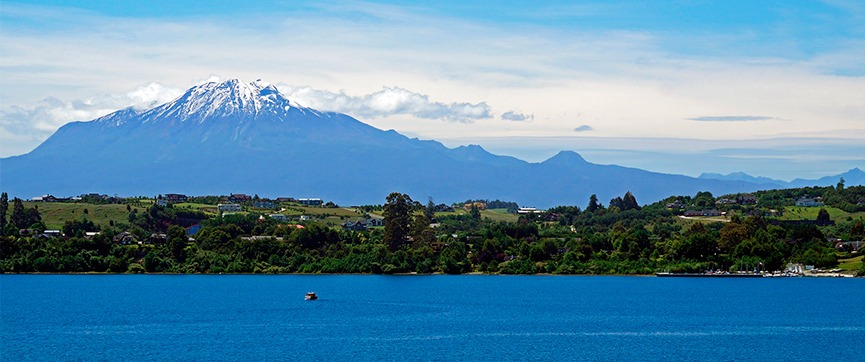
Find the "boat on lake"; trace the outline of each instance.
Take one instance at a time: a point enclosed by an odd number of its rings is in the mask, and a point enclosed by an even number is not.
[[[305,300],[317,300],[318,298],[315,292],[307,292],[305,296]]]

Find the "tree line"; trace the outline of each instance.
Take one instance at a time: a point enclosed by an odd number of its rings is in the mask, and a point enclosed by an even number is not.
[[[197,212],[153,205],[142,211],[129,208],[127,222],[101,228],[85,218],[65,221],[60,238],[19,235],[20,225],[39,226],[38,208],[25,209],[20,201],[13,200],[12,214],[6,224],[7,195],[0,197],[0,216],[4,223],[0,240],[0,268],[5,272],[220,273],[463,273],[474,272],[512,274],[648,274],[663,270],[689,272],[708,270],[778,270],[790,261],[823,267],[835,266],[839,254],[825,238],[830,235],[862,236],[862,220],[842,220],[833,226],[801,225],[773,225],[760,215],[733,214],[727,222],[683,222],[662,202],[640,206],[631,193],[613,199],[605,207],[593,194],[586,207],[560,206],[539,214],[523,214],[516,223],[485,219],[477,209],[467,213],[437,213],[431,198],[425,206],[403,193],[388,194],[384,204],[376,207],[384,214],[384,227],[360,231],[329,227],[313,222],[302,224],[281,222],[253,213],[210,217]],[[191,236],[179,224],[181,219],[200,219],[198,232]],[[692,199],[709,199],[711,195],[702,194]]]

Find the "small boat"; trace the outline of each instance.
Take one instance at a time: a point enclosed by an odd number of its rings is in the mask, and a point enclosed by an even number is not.
[[[318,298],[315,292],[307,292],[305,296],[305,300],[317,300]]]

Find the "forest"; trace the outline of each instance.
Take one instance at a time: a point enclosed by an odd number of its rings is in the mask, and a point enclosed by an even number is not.
[[[674,196],[642,207],[630,192],[603,204],[593,195],[585,206],[561,206],[545,210],[522,211],[513,202],[472,200],[447,206],[434,203],[431,197],[425,205],[400,192],[390,193],[381,205],[369,205],[352,208],[358,218],[343,217],[345,225],[329,225],[317,219],[272,216],[280,211],[255,209],[251,200],[245,202],[243,213],[208,213],[223,197],[197,198],[203,209],[131,199],[111,200],[126,204],[125,219],[95,224],[86,207],[76,218],[65,219],[60,230],[49,231],[40,214],[39,203],[27,208],[20,199],[9,200],[4,192],[0,201],[0,267],[3,273],[393,273],[590,274],[650,274],[661,271],[677,272],[782,270],[788,262],[833,269],[846,259],[851,273],[865,274],[862,257],[843,241],[864,240],[863,219],[865,212],[865,186],[844,187],[843,180],[836,186],[764,191],[716,197],[705,191],[693,196]],[[314,212],[329,215],[339,208],[331,203],[312,209],[286,201],[275,206],[283,211]],[[818,199],[824,205],[797,209],[796,200],[804,198]],[[367,227],[356,222],[380,215],[381,225]],[[712,216],[686,217],[689,211],[711,209]],[[98,200],[75,200],[93,210]],[[496,218],[497,212],[512,219]]]

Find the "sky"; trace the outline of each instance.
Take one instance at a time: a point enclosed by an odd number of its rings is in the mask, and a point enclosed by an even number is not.
[[[129,106],[143,109],[172,100],[188,88],[207,81],[238,78],[247,81],[260,79],[276,85],[289,99],[311,108],[345,113],[381,129],[394,129],[406,136],[438,140],[449,147],[478,143],[489,151],[537,163],[565,149],[578,152],[591,162],[642,168],[652,171],[690,175],[739,172],[785,180],[833,175],[855,167],[865,168],[865,2],[856,0],[778,1],[467,1],[253,1],[4,1],[0,2],[0,158],[29,152],[67,122],[86,121]]]

